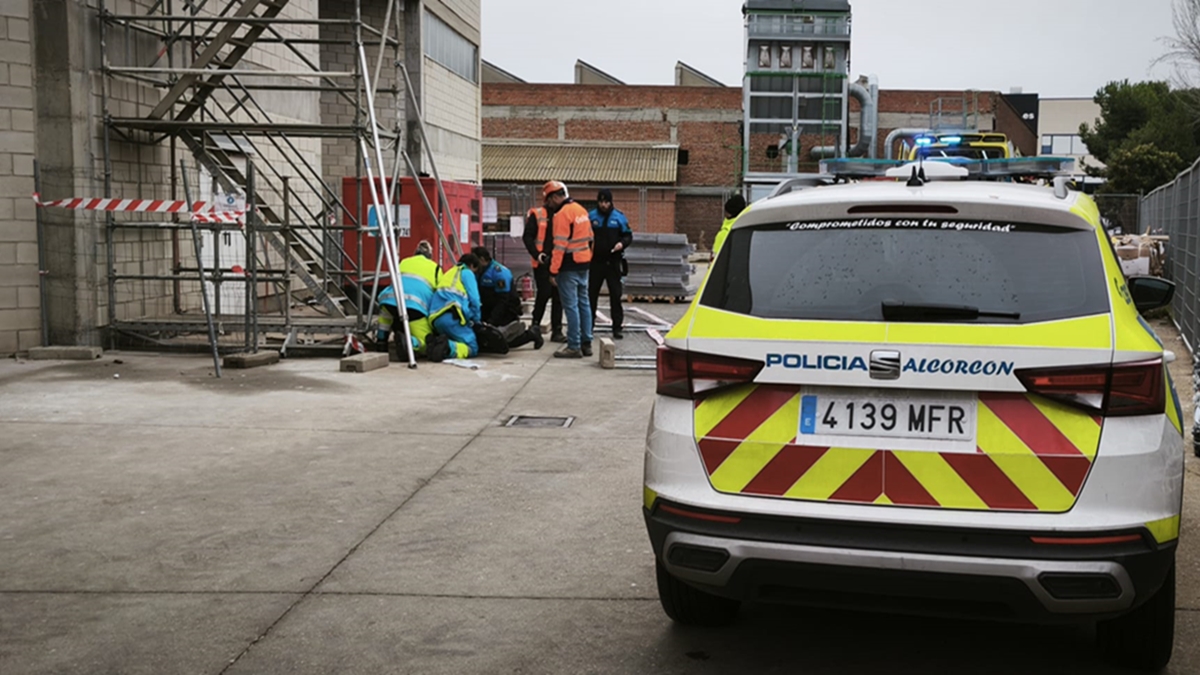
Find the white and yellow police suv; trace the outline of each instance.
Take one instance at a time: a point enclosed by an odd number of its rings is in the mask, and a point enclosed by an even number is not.
[[[994,178],[1013,172],[1049,172],[1056,160],[1002,160],[959,166],[892,167],[889,182],[860,182],[788,191],[756,203],[738,219],[695,300],[657,355],[657,392],[645,459],[644,513],[655,554],[660,601],[669,617],[684,624],[717,625],[731,621],[743,599],[1033,622],[1096,621],[1099,645],[1115,663],[1159,669],[1170,659],[1174,624],[1175,552],[1180,529],[1184,452],[1180,406],[1164,364],[1173,359],[1138,313],[1168,303],[1175,288],[1167,281],[1124,277],[1092,199],[1055,180],[1053,187],[967,179],[968,172]],[[843,177],[880,173],[879,162],[844,160],[825,169]]]

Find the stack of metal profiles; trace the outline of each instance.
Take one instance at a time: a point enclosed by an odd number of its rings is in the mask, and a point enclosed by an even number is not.
[[[626,252],[625,257],[628,264],[628,274],[624,280],[624,293],[632,297],[682,299],[686,298],[691,275],[695,269],[689,264],[688,259],[694,248],[683,234],[650,234],[636,233],[634,237],[634,244]]]

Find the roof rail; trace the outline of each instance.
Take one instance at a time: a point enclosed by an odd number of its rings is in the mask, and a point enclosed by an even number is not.
[[[810,175],[789,178],[779,183],[766,198],[771,199],[792,192],[808,188],[831,185],[837,181],[835,175],[821,174],[812,174]]]

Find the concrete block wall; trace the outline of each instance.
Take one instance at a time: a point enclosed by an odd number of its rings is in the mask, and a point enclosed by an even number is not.
[[[32,69],[32,37],[29,0],[0,0],[0,358],[42,344],[36,225],[33,203],[30,197],[34,189],[33,164],[35,144]]]
[[[455,180],[479,183],[482,179],[481,168],[481,143],[480,86],[465,79],[427,57],[424,61],[425,103],[424,111],[431,144],[441,177],[445,180]]]
[[[480,82],[472,82],[426,57],[423,62],[424,113],[430,137],[430,144],[442,179],[482,183],[481,157],[482,119],[481,113],[482,93]],[[433,11],[453,27],[478,35],[482,25],[480,0],[441,0],[428,6],[426,11]],[[482,65],[476,68],[477,80],[482,79]],[[466,34],[469,40],[475,41],[471,34]]]
[[[404,103],[403,78],[393,65],[397,52],[395,47],[385,47],[384,62],[377,87],[376,114],[383,129],[395,130],[404,124]],[[354,71],[361,58],[354,47],[355,31],[353,25],[321,25],[320,34],[321,39],[337,39],[343,43],[321,45],[319,56],[322,69],[329,71]],[[323,169],[326,181],[340,193],[343,178],[366,173],[358,167],[357,140],[344,138],[335,138],[322,141]],[[363,118],[358,120],[354,93],[321,92],[319,102],[322,121],[327,124],[350,125],[360,122],[367,126],[365,95],[363,99]],[[354,4],[342,0],[319,0],[320,17],[332,19],[354,19]],[[363,22],[382,30],[388,3],[384,0],[362,0],[361,7]],[[368,65],[373,75],[379,52],[379,38],[365,31],[363,38]],[[397,17],[393,12],[391,36],[395,37],[398,20],[402,37],[406,18],[403,12]],[[404,57],[402,49],[397,55],[401,61]]]

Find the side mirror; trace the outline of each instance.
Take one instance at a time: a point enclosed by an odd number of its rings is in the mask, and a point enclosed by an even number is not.
[[[1140,276],[1138,277],[1130,277],[1127,281],[1128,289],[1138,312],[1140,313],[1167,306],[1171,303],[1175,292],[1175,283],[1156,277]]]

